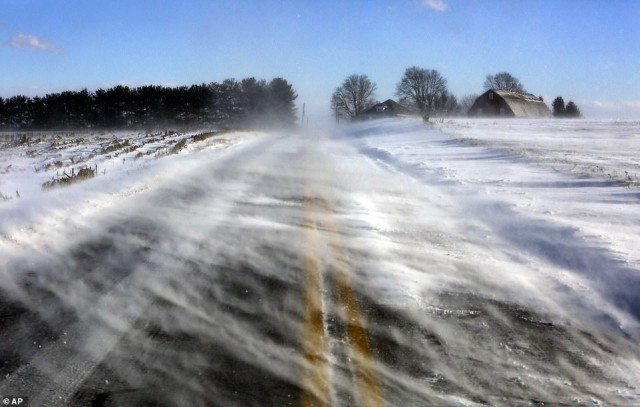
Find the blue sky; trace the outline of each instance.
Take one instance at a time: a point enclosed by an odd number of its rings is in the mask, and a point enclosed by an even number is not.
[[[94,89],[121,84],[135,86],[147,84],[184,85],[252,76],[268,79],[279,75],[290,81],[298,91],[300,106],[305,101],[312,118],[326,119],[331,92],[351,73],[366,73],[378,86],[377,99],[393,97],[395,86],[406,68],[413,65],[438,70],[448,81],[449,88],[457,97],[481,92],[485,75],[505,71],[515,74],[530,92],[544,96],[547,102],[558,95],[575,100],[588,117],[640,117],[640,1],[556,0],[495,0],[346,0],[342,1],[124,0],[99,1],[81,0],[0,0],[0,97],[17,94],[38,95],[69,89]]]

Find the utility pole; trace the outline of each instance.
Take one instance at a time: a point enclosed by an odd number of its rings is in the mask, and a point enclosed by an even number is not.
[[[303,103],[302,111],[301,124],[302,125],[304,126],[305,122],[305,103]]]
[[[339,116],[338,107],[336,104],[335,111],[335,116],[336,124],[340,123],[339,122]]]

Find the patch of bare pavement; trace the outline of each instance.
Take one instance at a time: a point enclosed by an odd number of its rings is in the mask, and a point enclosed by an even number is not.
[[[581,315],[569,318],[566,312],[531,301],[523,283],[486,278],[490,262],[477,259],[470,248],[479,245],[471,229],[448,228],[428,220],[447,208],[430,190],[422,191],[413,181],[342,142],[309,135],[270,137],[250,142],[224,155],[195,160],[185,174],[171,184],[138,195],[71,225],[60,225],[43,251],[32,254],[19,250],[3,264],[14,282],[0,289],[0,395],[27,395],[31,406],[119,406],[128,405],[179,406],[272,406],[575,405],[630,405],[640,397],[636,379],[624,363],[638,363],[638,348],[632,335]],[[494,263],[503,270],[509,260],[507,254]],[[55,243],[62,237],[68,240],[62,246]]]

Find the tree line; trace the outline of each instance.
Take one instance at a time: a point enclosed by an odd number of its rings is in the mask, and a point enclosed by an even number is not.
[[[414,109],[418,113],[424,117],[435,115],[465,115],[479,95],[466,95],[460,101],[448,90],[447,81],[437,70],[413,66],[406,69],[396,87],[395,95],[399,98],[399,102]],[[349,76],[335,89],[331,99],[331,108],[337,118],[355,119],[363,112],[379,102],[375,99],[376,84],[365,75],[354,74]],[[515,76],[507,72],[500,72],[494,75],[487,75],[483,84],[485,91],[490,89],[526,93],[524,86]],[[554,115],[566,117],[580,117],[580,112],[575,103],[571,102],[565,107],[562,100],[562,109],[556,114],[556,100],[553,105]]]
[[[564,99],[560,96],[557,96],[552,103],[553,115],[556,117],[573,118],[577,117],[581,117],[581,112],[577,105],[571,100],[565,105]]]
[[[162,127],[178,128],[205,125],[242,125],[260,127],[289,127],[295,125],[297,110],[295,106],[296,92],[285,79],[278,77],[268,81],[251,77],[240,80],[228,79],[221,82],[188,86],[172,87],[149,85],[132,88],[120,85],[108,89],[67,91],[32,97],[20,95],[0,100],[0,129],[42,130],[61,129],[114,129]]]

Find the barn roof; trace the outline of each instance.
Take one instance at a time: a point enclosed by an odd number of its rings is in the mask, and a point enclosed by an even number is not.
[[[545,103],[536,96],[532,94],[507,91],[503,90],[491,90],[487,92],[493,92],[503,98],[505,102],[513,112],[516,117],[547,117],[552,115]]]
[[[376,104],[361,113],[363,115],[409,115],[416,114],[411,109],[402,105],[391,99],[387,99],[386,101]]]

